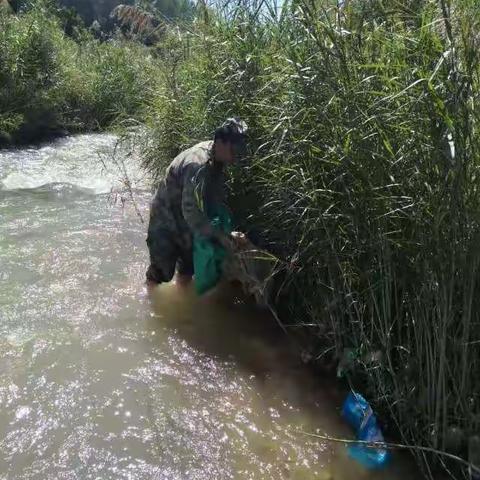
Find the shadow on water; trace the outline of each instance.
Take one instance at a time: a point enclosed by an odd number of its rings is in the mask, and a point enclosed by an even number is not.
[[[273,375],[281,373],[284,380],[288,379],[303,386],[308,385],[312,390],[315,386],[323,393],[328,389],[334,394],[334,389],[325,388],[330,382],[314,376],[301,361],[299,353],[292,339],[286,335],[270,314],[255,308],[242,296],[230,289],[225,289],[200,299],[191,287],[183,288],[172,285],[158,287],[151,297],[154,314],[153,321],[172,330],[196,349],[220,361],[233,362],[238,369],[246,374],[254,375],[259,384],[267,384]]]
[[[290,434],[302,440],[302,432],[325,434],[342,438],[353,438],[351,433],[340,417],[340,407],[344,396],[332,378],[324,378],[302,363],[298,349],[291,338],[287,336],[268,313],[259,311],[229,289],[200,299],[191,287],[183,288],[172,285],[161,285],[150,294],[153,313],[148,327],[167,329],[171,334],[179,337],[194,349],[219,362],[229,363],[236,372],[253,380],[256,393],[262,397],[265,406],[282,405],[284,409],[279,409],[284,428],[290,429]],[[413,466],[406,455],[397,454],[392,466],[384,472],[373,472],[365,470],[348,458],[345,447],[337,443],[326,444],[323,440],[308,438],[308,442],[317,442],[319,451],[325,452],[324,459],[330,466],[318,477],[311,475],[304,478],[318,478],[345,480],[354,479],[395,479],[405,475],[412,479],[416,478]]]

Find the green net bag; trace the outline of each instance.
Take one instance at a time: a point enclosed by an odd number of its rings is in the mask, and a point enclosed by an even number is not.
[[[206,293],[215,287],[221,279],[223,271],[223,266],[227,253],[226,249],[221,245],[204,236],[195,234],[193,241],[194,283],[197,294],[202,295]],[[232,219],[228,211],[223,207],[219,207],[210,215],[211,223],[214,228],[221,231],[226,234],[232,233]]]

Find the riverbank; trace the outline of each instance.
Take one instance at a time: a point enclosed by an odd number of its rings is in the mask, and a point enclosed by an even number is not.
[[[58,124],[97,128],[145,123],[148,133],[138,139],[147,168],[155,175],[162,173],[164,167],[181,149],[210,136],[215,127],[229,115],[240,115],[250,124],[251,163],[233,175],[231,200],[241,229],[254,233],[262,245],[290,264],[280,314],[303,339],[312,361],[341,365],[346,378],[367,396],[390,428],[402,442],[448,451],[467,459],[475,457],[474,446],[480,429],[479,299],[476,292],[480,284],[480,258],[477,247],[480,228],[480,196],[476,185],[480,163],[478,26],[480,13],[471,2],[461,0],[453,10],[441,0],[434,2],[405,2],[385,7],[383,2],[346,2],[344,9],[326,8],[303,1],[278,11],[273,4],[257,9],[241,5],[229,12],[199,9],[195,21],[187,25],[170,25],[152,48],[118,40],[102,43],[92,40],[92,56],[80,40],[66,39],[54,19],[51,29],[40,28],[40,10],[27,14],[25,27],[0,31],[22,32],[23,56],[11,56],[10,73],[18,63],[30,64],[31,58],[52,59],[56,62],[31,62],[33,66],[50,65],[47,76],[42,66],[31,71],[29,87],[3,98],[30,98],[26,92],[36,92],[34,107],[59,105]],[[442,463],[437,456],[421,454],[417,457],[427,476]],[[9,115],[8,126],[18,117]],[[53,44],[55,55],[46,55]]]

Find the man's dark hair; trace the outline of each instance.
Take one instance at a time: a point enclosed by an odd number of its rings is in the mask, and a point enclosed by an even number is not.
[[[220,140],[224,142],[233,143],[233,144],[238,143],[244,142],[246,138],[247,126],[242,120],[235,118],[230,118],[220,127],[215,130],[214,141]]]

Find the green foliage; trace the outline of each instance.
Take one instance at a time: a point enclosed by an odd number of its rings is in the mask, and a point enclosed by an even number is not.
[[[58,3],[62,6],[75,9],[82,18],[87,26],[90,26],[94,21],[98,21],[104,28],[109,29],[109,18],[114,9],[120,6],[133,6],[138,7],[144,11],[154,15],[171,19],[186,19],[192,17],[193,8],[192,3],[188,0],[58,0]]]
[[[0,91],[0,110],[1,114],[0,129],[6,134],[12,134],[19,128],[34,122],[39,122],[39,128],[43,128],[42,122],[55,123],[55,112],[53,107],[58,93],[59,67],[57,52],[57,46],[62,34],[55,19],[50,18],[45,12],[42,4],[39,9],[29,12],[23,19],[10,15],[0,15],[0,83],[2,87]]]
[[[10,13],[12,10],[12,8],[7,0],[0,0],[0,12],[6,13]]]
[[[0,140],[30,141],[60,130],[79,130],[104,128],[124,117],[132,117],[139,115],[143,104],[148,97],[155,76],[151,58],[142,46],[131,43],[127,44],[117,41],[101,43],[85,31],[76,29],[75,40],[65,35],[61,20],[55,14],[59,12],[47,2],[37,1],[34,7],[19,15],[0,15],[0,136]]]
[[[154,74],[151,60],[142,47],[134,44],[112,43],[101,43],[90,38],[79,45],[75,45],[73,53],[66,50],[63,54],[71,58],[64,58],[64,84],[67,102],[65,106],[65,124],[72,122],[77,123],[80,129],[92,129],[108,127],[112,122],[118,122],[123,118],[139,116],[144,102],[147,100]]]
[[[457,454],[465,455],[468,438],[480,430],[480,312],[477,290],[480,286],[480,200],[477,182],[480,164],[479,123],[479,12],[473,0],[457,1],[453,11],[445,1],[405,2],[388,1],[346,2],[340,9],[315,1],[302,0],[285,5],[280,13],[273,4],[241,5],[222,16],[214,10],[199,11],[194,30],[172,38],[165,50],[157,49],[163,65],[162,83],[147,116],[154,136],[147,150],[146,165],[159,172],[178,150],[208,135],[227,115],[240,115],[250,124],[253,155],[250,166],[234,177],[232,202],[245,228],[255,227],[264,233],[266,242],[290,264],[287,279],[290,317],[298,320],[315,355],[324,359],[332,351],[340,358],[345,348],[357,352],[353,380],[392,421],[389,426],[406,442],[448,450],[449,431],[461,432]]]
[[[189,0],[136,0],[135,2],[136,6],[152,14],[168,20],[179,19],[185,20],[188,19],[192,19],[194,10],[193,3]]]

